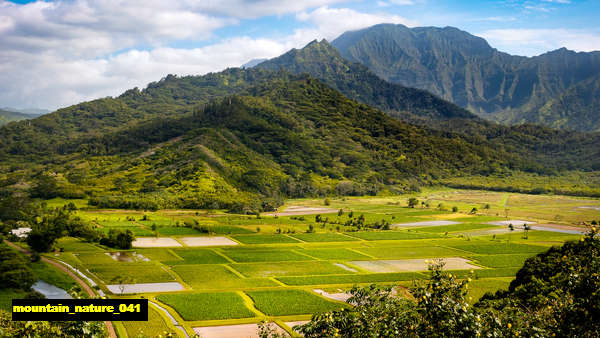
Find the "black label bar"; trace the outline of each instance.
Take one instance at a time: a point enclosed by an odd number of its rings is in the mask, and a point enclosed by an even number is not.
[[[12,299],[12,320],[15,321],[148,321],[148,299]]]

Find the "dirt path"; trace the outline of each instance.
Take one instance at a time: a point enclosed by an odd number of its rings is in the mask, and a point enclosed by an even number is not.
[[[65,266],[53,260],[51,260],[45,257],[41,257],[41,260],[46,263],[54,266],[60,270],[66,273],[81,286],[84,291],[91,297],[97,296],[93,289],[80,278],[73,272]],[[110,338],[118,338],[112,322],[106,321],[105,320],[105,324]],[[29,251],[13,243],[8,241],[3,241],[8,245],[14,248],[19,251],[29,255],[30,253]]]

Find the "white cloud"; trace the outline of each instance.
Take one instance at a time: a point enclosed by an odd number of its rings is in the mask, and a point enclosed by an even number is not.
[[[502,51],[514,54],[529,56],[538,55],[545,52],[563,47],[573,50],[587,52],[600,50],[600,32],[593,32],[570,29],[498,29],[485,31],[477,35],[484,38],[494,47]]]
[[[362,13],[346,8],[335,8],[321,7],[309,12],[303,12],[296,15],[297,20],[313,24],[315,28],[304,30],[297,30],[296,36],[312,36],[311,40],[318,38],[324,38],[330,40],[335,38],[346,31],[360,29],[379,24],[384,23],[403,24],[407,26],[416,26],[417,22],[405,18],[397,15],[393,15],[385,13]]]
[[[189,75],[202,74],[240,65],[252,58],[270,58],[281,54],[286,50],[286,46],[276,41],[265,39],[254,39],[247,37],[240,37],[204,47],[192,49],[183,49],[158,47],[149,51],[139,50],[132,50],[105,58],[92,58],[72,60],[62,58],[53,53],[37,55],[19,52],[1,52],[0,72],[3,76],[3,80],[0,84],[0,101],[3,106],[36,106],[56,108],[95,98],[118,95],[128,89],[136,86],[143,88],[147,83],[158,80],[168,74]]]

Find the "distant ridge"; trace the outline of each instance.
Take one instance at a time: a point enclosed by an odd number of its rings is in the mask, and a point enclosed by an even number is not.
[[[484,118],[509,124],[534,123],[558,128],[585,131],[600,131],[600,112],[596,95],[590,95],[589,87],[583,83],[594,83],[600,74],[600,52],[578,53],[563,48],[530,58],[510,55],[494,49],[483,39],[453,27],[426,27],[408,28],[402,25],[381,24],[361,30],[346,32],[332,42],[344,58],[365,65],[380,77],[391,82],[426,90],[452,102]]]

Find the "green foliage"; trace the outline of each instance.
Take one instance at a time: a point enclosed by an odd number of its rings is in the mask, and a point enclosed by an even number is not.
[[[135,237],[132,231],[128,229],[126,230],[111,228],[108,233],[107,237],[101,239],[99,243],[106,246],[115,248],[124,249],[131,249],[133,240],[134,241]]]
[[[0,336],[7,337],[29,337],[33,338],[54,337],[60,338],[83,337],[88,337],[92,338],[103,337],[107,335],[103,322],[75,321],[58,322],[40,321],[12,321],[10,313],[0,310]]]
[[[188,321],[203,320],[212,320],[253,317],[256,315],[245,306],[243,298],[239,294],[228,292],[220,293],[203,293],[169,294],[161,295],[157,297],[158,300],[171,306],[181,315],[183,319]]]
[[[10,288],[28,290],[36,282],[36,277],[28,261],[20,254],[13,249],[9,247],[4,243],[0,243],[0,289]]]
[[[340,303],[329,301],[317,295],[301,290],[286,290],[278,291],[250,291],[246,292],[252,299],[256,307],[262,312],[268,315],[277,315],[279,316],[288,315],[309,314],[320,313],[346,307],[345,305]]]

